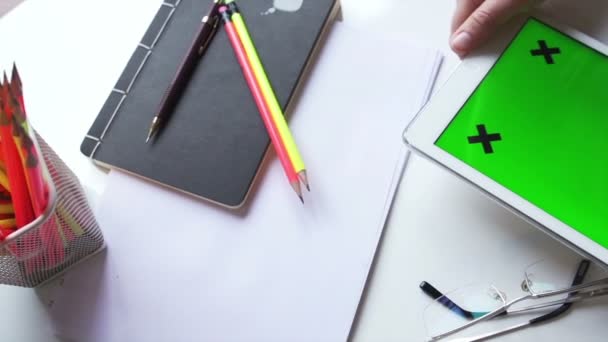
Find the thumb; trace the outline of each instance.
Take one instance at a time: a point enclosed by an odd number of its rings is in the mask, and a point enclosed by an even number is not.
[[[484,0],[481,4],[462,24],[454,33],[450,40],[451,47],[458,55],[462,57],[480,45],[488,39],[500,25],[506,21],[513,15],[529,3],[529,0]]]

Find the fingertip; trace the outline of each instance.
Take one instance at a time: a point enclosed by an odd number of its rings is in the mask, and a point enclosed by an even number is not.
[[[473,37],[469,32],[465,31],[461,31],[452,36],[450,42],[450,46],[455,53],[461,58],[465,56],[471,49],[473,44]]]
[[[450,41],[450,46],[461,58],[482,44],[495,32],[498,27],[506,21],[529,0],[517,0],[501,1],[495,0],[491,1],[487,0],[485,1],[469,0],[469,2],[475,2],[475,7],[472,12],[455,32]]]

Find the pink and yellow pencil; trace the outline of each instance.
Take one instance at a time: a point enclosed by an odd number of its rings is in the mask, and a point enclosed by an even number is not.
[[[221,16],[229,39],[241,68],[247,83],[270,138],[289,181],[294,190],[303,203],[303,200],[299,178],[290,160],[288,152],[283,140],[282,140],[279,132],[273,122],[271,112],[264,98],[264,97],[248,59],[244,48],[232,23],[226,6],[222,6],[219,10]]]
[[[285,119],[284,115],[262,63],[244,20],[236,4],[233,0],[227,0],[226,3],[231,13],[231,19],[235,27],[241,43],[245,50],[249,62],[268,108],[270,110],[274,126],[279,131],[280,137],[286,147],[291,162],[299,178],[310,191],[306,168],[296,143]]]

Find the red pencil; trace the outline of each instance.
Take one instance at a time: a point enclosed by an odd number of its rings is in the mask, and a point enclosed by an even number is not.
[[[13,93],[17,98],[21,107],[23,112],[25,112],[25,105],[23,95],[22,86],[22,82],[15,63],[14,62],[13,67],[11,79],[11,89]]]
[[[26,185],[33,214],[32,221],[43,214],[48,204],[48,184],[43,180],[41,160],[30,132],[30,125],[28,124],[22,87],[22,82],[18,73],[16,65],[13,65],[12,80],[9,84],[6,75],[4,81],[8,89],[8,95],[3,94],[3,98],[8,106],[5,111],[8,115],[8,119],[11,123],[10,127],[12,135],[24,175]],[[65,253],[61,230],[61,226],[57,224],[53,216],[38,230],[37,236],[29,235],[25,238],[33,240],[37,238],[41,239],[41,244],[45,246],[43,256],[44,263],[49,267],[53,267],[64,261]]]
[[[6,159],[6,166],[11,189],[11,194],[18,228],[21,228],[34,220],[34,215],[29,195],[25,175],[21,163],[18,150],[13,139],[11,129],[12,115],[9,103],[9,89],[10,85],[5,73],[2,89],[2,95],[0,113],[0,134],[2,141],[3,154]]]
[[[289,157],[288,152],[284,143],[280,136],[280,133],[274,123],[271,112],[265,100],[261,89],[257,81],[252,67],[249,61],[245,50],[241,42],[235,27],[232,22],[226,6],[222,6],[219,10],[223,20],[228,36],[249,88],[252,94],[272,143],[275,149],[290,183],[296,193],[303,203],[303,199],[299,179]]]
[[[15,140],[24,169],[28,188],[31,198],[35,216],[40,216],[46,208],[47,203],[46,189],[47,185],[43,178],[38,152],[34,143],[33,138],[30,134],[30,127],[27,121],[27,117],[23,95],[22,82],[15,64],[13,64],[13,68],[9,91],[9,103],[11,106],[13,126],[11,124],[12,133]]]

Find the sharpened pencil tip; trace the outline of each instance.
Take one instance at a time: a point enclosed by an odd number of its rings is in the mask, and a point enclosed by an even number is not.
[[[300,184],[298,181],[294,181],[290,183],[292,184],[291,185],[294,190],[296,194],[300,199],[302,203],[304,203],[304,199],[303,198],[301,189]]]
[[[310,187],[307,175],[307,172],[304,170],[298,173],[298,177],[304,184],[308,192],[310,192]]]

